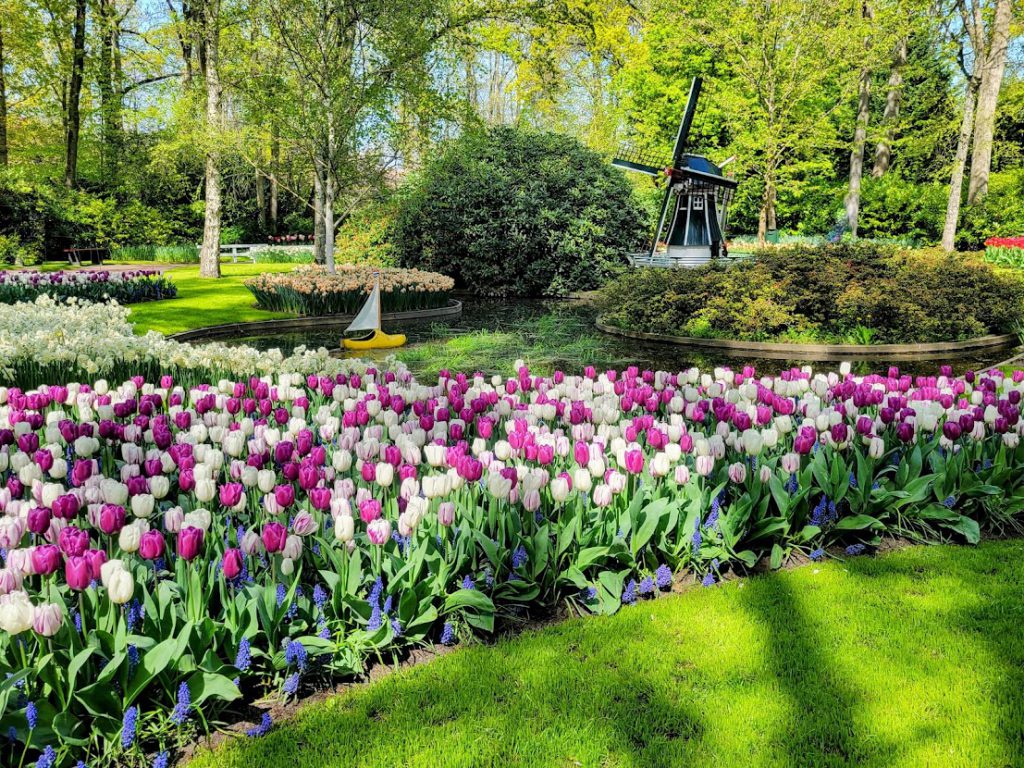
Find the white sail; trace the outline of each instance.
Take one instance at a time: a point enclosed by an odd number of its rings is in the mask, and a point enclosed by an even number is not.
[[[371,292],[367,300],[351,324],[346,328],[345,333],[360,331],[378,330],[380,327],[380,288],[378,282]]]

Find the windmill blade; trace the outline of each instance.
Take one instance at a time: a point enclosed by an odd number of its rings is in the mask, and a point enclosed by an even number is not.
[[[669,164],[663,161],[659,156],[649,152],[645,152],[629,144],[620,147],[618,154],[612,161],[612,165],[621,168],[642,173],[653,176],[662,176]]]

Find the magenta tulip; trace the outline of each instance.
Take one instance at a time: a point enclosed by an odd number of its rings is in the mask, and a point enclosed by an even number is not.
[[[138,552],[143,559],[151,561],[157,559],[163,555],[165,548],[165,540],[163,535],[157,530],[151,530],[142,534],[140,538]]]
[[[233,580],[238,577],[243,568],[243,555],[240,549],[234,548],[227,548],[224,553],[222,563],[222,567],[225,577],[229,580]]]
[[[204,537],[204,531],[199,528],[188,526],[179,531],[177,539],[177,552],[180,557],[187,561],[191,561],[197,557],[202,548]]]
[[[49,575],[55,572],[60,566],[62,559],[61,553],[58,546],[48,544],[35,547],[32,551],[31,560],[33,569],[36,574],[45,575]]]
[[[77,556],[70,556],[65,563],[65,578],[68,585],[72,590],[81,591],[87,589],[93,579],[92,573],[88,561],[85,557]]]
[[[271,522],[264,525],[262,532],[262,541],[267,552],[272,554],[279,552],[283,549],[287,539],[287,529],[281,523],[275,522]]]

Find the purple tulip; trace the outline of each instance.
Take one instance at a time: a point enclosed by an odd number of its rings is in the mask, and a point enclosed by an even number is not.
[[[151,530],[141,534],[138,553],[143,559],[151,561],[157,559],[163,555],[165,548],[165,540],[163,535],[157,530]]]
[[[32,551],[31,561],[34,572],[41,575],[49,575],[57,571],[62,561],[60,549],[55,545],[47,544],[35,547]]]
[[[274,497],[277,503],[282,509],[286,509],[294,503],[295,497],[295,490],[293,486],[289,484],[279,484],[274,489]]]
[[[225,550],[222,561],[222,567],[225,577],[229,580],[233,580],[239,576],[243,568],[243,554],[240,549],[234,548],[229,548]]]
[[[264,525],[261,536],[264,547],[268,553],[273,554],[282,551],[285,545],[287,538],[287,529],[281,523],[275,522],[271,522]]]
[[[35,534],[40,535],[46,532],[49,528],[52,515],[49,509],[37,507],[29,510],[27,517],[27,526],[28,530]]]
[[[243,485],[239,483],[227,483],[219,487],[219,500],[222,507],[228,508],[232,508],[239,504],[244,491]]]
[[[102,508],[100,516],[100,528],[105,534],[110,535],[117,533],[124,527],[126,518],[125,509],[119,505],[109,504],[105,504]]]
[[[65,579],[68,585],[72,590],[81,591],[88,588],[93,578],[90,566],[86,558],[79,556],[72,556],[67,559],[65,563]]]
[[[74,526],[67,526],[61,530],[58,536],[58,545],[62,552],[69,557],[81,557],[89,547],[90,539],[88,532],[81,530]]]
[[[178,533],[177,542],[177,552],[180,557],[189,562],[196,558],[202,549],[204,538],[204,531],[199,528],[189,526],[181,529]]]

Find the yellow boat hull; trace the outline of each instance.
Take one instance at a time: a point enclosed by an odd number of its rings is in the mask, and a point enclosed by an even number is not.
[[[396,348],[402,346],[406,343],[406,336],[402,334],[387,334],[377,329],[369,339],[357,340],[342,338],[343,347],[350,350],[364,350]]]

